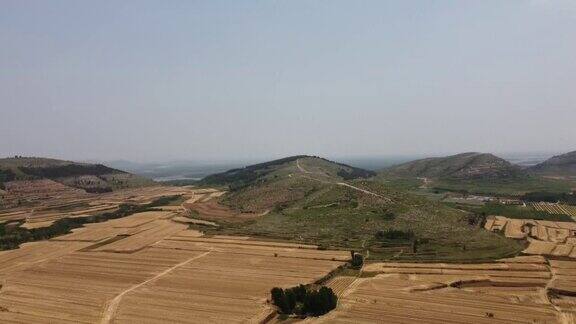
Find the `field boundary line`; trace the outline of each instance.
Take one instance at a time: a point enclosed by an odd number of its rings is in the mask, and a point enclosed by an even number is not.
[[[123,297],[127,294],[141,287],[158,279],[174,270],[202,257],[206,256],[212,252],[212,250],[210,250],[186,260],[171,267],[158,274],[153,277],[131,287],[123,291],[111,300],[106,303],[103,314],[101,323],[106,324],[111,323],[117,311],[119,305]]]

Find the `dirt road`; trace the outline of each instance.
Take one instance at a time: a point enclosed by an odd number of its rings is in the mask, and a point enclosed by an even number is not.
[[[133,286],[123,291],[114,298],[107,303],[103,313],[101,324],[106,324],[111,323],[114,318],[117,311],[119,305],[123,297],[127,294],[141,287],[158,279],[174,270],[191,262],[206,256],[212,252],[208,251],[184,261],[174,266],[169,268],[153,277],[147,280]]]
[[[307,177],[307,178],[321,182],[326,183],[336,184],[336,185],[348,187],[357,191],[377,197],[389,202],[393,201],[391,199],[365,189],[354,186],[344,182],[330,182],[321,180],[311,177]],[[306,170],[300,165],[299,160],[299,158],[296,162],[297,168],[303,173],[308,174],[312,174],[312,172]]]

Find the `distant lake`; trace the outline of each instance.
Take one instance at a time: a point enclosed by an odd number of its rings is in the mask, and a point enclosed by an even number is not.
[[[179,180],[193,180],[197,181],[202,179],[204,177],[191,177],[183,175],[172,175],[174,176],[169,176],[157,177],[153,178],[154,181],[161,182]]]

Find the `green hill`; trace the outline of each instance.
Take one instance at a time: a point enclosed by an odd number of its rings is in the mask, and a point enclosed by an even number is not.
[[[462,212],[389,187],[368,177],[373,173],[316,157],[297,156],[230,171],[204,179],[205,183],[234,184],[242,183],[242,186],[231,186],[231,190],[222,197],[220,203],[238,211],[257,213],[264,216],[242,223],[223,223],[221,228],[213,232],[240,235],[264,236],[270,238],[294,240],[327,247],[362,250],[376,259],[464,260],[496,258],[516,253],[520,248],[519,244],[483,230],[481,217]],[[359,175],[349,181],[351,173]]]
[[[238,169],[234,169],[221,173],[210,175],[200,181],[201,184],[206,185],[228,186],[232,188],[245,186],[268,179],[293,172],[299,171],[297,162],[305,164],[310,169],[310,173],[315,172],[317,177],[319,175],[340,180],[350,180],[360,178],[368,178],[376,175],[375,172],[353,167],[348,165],[338,163],[317,157],[303,155],[299,155],[248,166]]]
[[[520,196],[530,192],[538,192],[542,191],[557,193],[569,192],[576,186],[574,182],[566,179],[555,179],[542,177],[536,171],[524,169],[492,154],[482,153],[464,153],[446,157],[430,158],[422,159],[401,164],[384,169],[378,172],[377,180],[402,189],[425,191],[431,189],[437,190],[462,191],[478,194],[497,195],[511,195]]]
[[[152,184],[152,181],[120,170],[115,169],[99,164],[80,163],[69,161],[35,157],[14,157],[0,159],[0,188],[7,181],[50,179],[71,187],[83,189],[89,192],[102,192],[111,191],[117,189],[133,187]]]
[[[562,155],[555,156],[541,163],[529,168],[528,171],[537,174],[541,175],[558,176],[576,176],[576,150]]]
[[[524,171],[519,167],[514,165],[509,162],[494,155],[486,153],[473,153],[465,153],[444,157],[422,159],[390,167],[382,171],[383,174],[402,177],[418,177],[469,180],[470,179],[497,179],[521,177],[526,175]]]

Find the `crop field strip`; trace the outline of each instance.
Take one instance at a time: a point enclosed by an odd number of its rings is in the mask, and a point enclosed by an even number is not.
[[[540,211],[546,212],[552,214],[564,214],[576,218],[576,206],[567,205],[552,203],[540,202],[530,204],[535,210]]]
[[[341,296],[345,291],[352,283],[356,281],[357,278],[352,276],[337,276],[333,278],[328,282],[327,287],[331,288],[333,290],[336,295]]]

